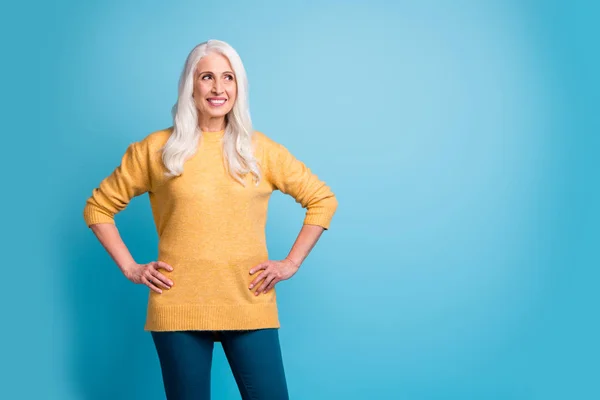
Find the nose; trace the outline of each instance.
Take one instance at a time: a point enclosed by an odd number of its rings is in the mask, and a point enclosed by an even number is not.
[[[212,89],[212,92],[216,94],[218,94],[222,93],[222,84],[217,78],[214,82]]]

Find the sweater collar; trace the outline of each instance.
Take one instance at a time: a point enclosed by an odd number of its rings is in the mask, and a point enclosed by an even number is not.
[[[201,132],[202,138],[206,140],[217,141],[223,138],[225,130],[222,130],[218,131],[203,131]]]

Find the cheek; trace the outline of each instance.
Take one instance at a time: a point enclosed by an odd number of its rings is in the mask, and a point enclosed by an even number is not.
[[[228,91],[229,97],[235,99],[237,96],[237,88],[236,86],[232,86]]]
[[[200,82],[196,84],[194,88],[194,95],[197,96],[201,96],[203,99],[210,90],[210,87],[202,82]]]
[[[232,109],[234,105],[237,100],[237,93],[234,88],[234,90],[233,91],[229,93],[229,98],[231,102],[229,108]]]
[[[204,100],[204,96],[203,95],[199,90],[196,90],[195,89],[193,98],[197,108],[205,106]]]

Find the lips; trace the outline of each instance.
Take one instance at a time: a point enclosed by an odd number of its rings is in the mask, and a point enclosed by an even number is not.
[[[227,100],[228,99],[220,97],[218,97],[213,98],[208,98],[207,101],[211,106],[215,107],[219,107],[225,104]]]

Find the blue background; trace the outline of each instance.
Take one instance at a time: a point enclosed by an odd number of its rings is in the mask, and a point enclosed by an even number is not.
[[[441,1],[196,2],[128,1],[78,2],[68,0],[8,7],[0,27],[4,44],[4,218],[6,224],[2,341],[2,397],[9,399],[164,399],[158,360],[149,334],[142,330],[148,288],[127,282],[83,221],[82,208],[92,189],[115,168],[128,144],[169,125],[179,74],[189,50],[209,37],[227,41],[239,51],[249,76],[251,113],[256,128],[284,144],[334,189],[341,204],[332,224],[295,277],[278,285],[283,353],[291,399],[600,399],[599,377],[599,210],[598,33],[593,2]],[[157,241],[147,196],[136,198],[116,220],[124,240],[139,263],[153,260]],[[275,193],[270,204],[267,236],[272,259],[285,257],[299,230],[304,212],[290,197]],[[214,400],[240,398],[221,346],[216,345],[212,379]]]

